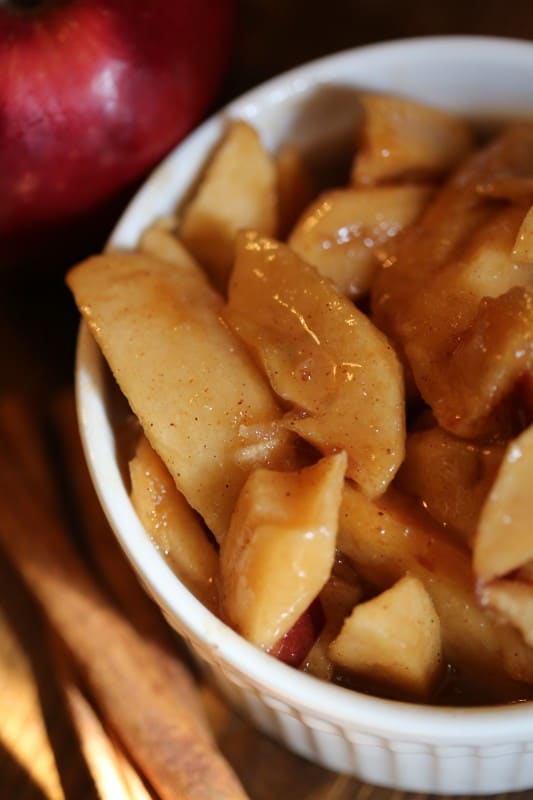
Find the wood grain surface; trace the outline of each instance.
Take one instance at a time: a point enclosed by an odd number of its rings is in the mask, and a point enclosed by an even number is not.
[[[218,104],[280,71],[327,53],[369,42],[426,34],[475,33],[533,38],[533,14],[530,1],[509,3],[454,0],[437,2],[376,0],[311,2],[302,0],[241,0],[232,62]],[[0,799],[8,800],[94,800],[100,796],[82,754],[60,685],[56,642],[11,564],[0,550]],[[77,315],[62,278],[63,266],[44,263],[40,272],[0,278],[0,397],[22,389],[45,407],[52,406],[58,393],[71,389],[77,320]],[[200,686],[201,696],[219,745],[253,800],[407,800],[409,795],[368,786],[348,777],[330,773],[295,756],[252,729],[207,686]],[[533,798],[533,791],[513,795],[517,798]],[[92,252],[101,248],[101,240],[90,243]]]

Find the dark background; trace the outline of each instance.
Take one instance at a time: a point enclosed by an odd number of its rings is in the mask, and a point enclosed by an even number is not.
[[[239,18],[234,60],[229,79],[228,90],[238,92],[276,73],[311,59],[334,51],[379,41],[415,36],[460,34],[493,35],[533,39],[533,7],[525,0],[510,0],[506,2],[489,0],[442,0],[435,2],[429,0],[315,0],[240,0],[239,5]]]

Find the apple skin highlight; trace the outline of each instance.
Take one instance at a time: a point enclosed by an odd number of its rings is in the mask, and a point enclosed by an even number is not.
[[[48,239],[59,247],[62,228],[77,229],[82,219],[98,214],[145,175],[202,117],[214,99],[227,66],[233,33],[234,3],[230,0],[150,0],[70,0],[61,3],[47,2],[32,4],[0,3],[0,239],[4,253],[0,266],[9,258],[15,263],[37,243],[41,254]]]

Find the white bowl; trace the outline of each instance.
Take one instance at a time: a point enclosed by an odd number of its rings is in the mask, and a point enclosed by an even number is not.
[[[131,505],[117,461],[114,430],[108,404],[107,370],[87,328],[82,324],[77,355],[76,380],[80,427],[88,462],[98,494],[119,541],[146,588],[159,605],[171,626],[185,638],[223,693],[260,727],[295,751],[331,769],[352,774],[365,781],[398,789],[447,794],[484,794],[533,788],[533,703],[472,709],[421,706],[370,697],[322,682],[282,664],[245,641],[202,606],[177,579],[148,538]],[[128,208],[111,237],[110,246],[134,248],[141,231],[156,217],[173,211],[196,178],[228,117],[243,117],[253,122],[270,148],[289,137],[311,148],[352,130],[353,121],[341,94],[355,87],[395,92],[471,116],[510,116],[533,112],[533,44],[495,38],[439,37],[380,44],[333,55],[287,73],[240,98],[193,133],[154,172]]]

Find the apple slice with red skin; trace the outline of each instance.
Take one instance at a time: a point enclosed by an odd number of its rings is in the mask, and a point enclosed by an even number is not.
[[[323,609],[319,598],[316,598],[286,634],[282,636],[270,652],[270,655],[291,666],[298,667],[309,652],[321,631],[325,621]]]

